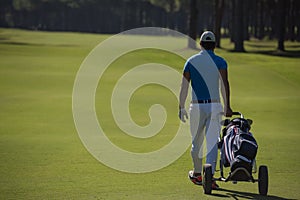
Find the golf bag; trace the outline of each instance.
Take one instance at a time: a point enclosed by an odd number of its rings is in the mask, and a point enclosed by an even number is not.
[[[246,119],[240,118],[236,118],[231,121],[227,126],[227,127],[223,129],[223,139],[221,149],[221,159],[224,167],[230,167],[232,172],[239,167],[244,167],[251,175],[252,171],[252,167],[257,153],[258,146],[256,141],[251,132],[249,132],[250,128],[250,123]]]

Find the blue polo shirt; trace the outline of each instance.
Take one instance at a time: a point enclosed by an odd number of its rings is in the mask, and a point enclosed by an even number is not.
[[[213,51],[209,50],[201,50],[199,53],[189,58],[186,62],[184,68],[184,72],[189,72],[190,74],[192,90],[192,100],[210,100],[208,99],[216,100],[220,100],[219,83],[220,78],[219,71],[221,69],[227,69],[227,63],[222,57],[215,55]]]

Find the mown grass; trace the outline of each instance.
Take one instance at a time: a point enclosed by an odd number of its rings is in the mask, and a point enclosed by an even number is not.
[[[213,196],[204,195],[202,189],[191,184],[187,178],[187,173],[191,166],[191,159],[188,151],[174,163],[158,171],[142,174],[123,173],[109,168],[96,160],[86,151],[79,138],[74,125],[72,114],[72,92],[74,80],[81,63],[91,50],[109,36],[92,34],[40,32],[9,29],[0,29],[0,155],[0,199],[224,199],[264,199],[257,195],[257,185],[251,183],[227,184],[221,183],[222,191],[215,191]],[[229,65],[229,76],[232,94],[232,107],[244,113],[246,117],[252,118],[254,122],[252,130],[259,142],[258,164],[266,164],[269,168],[270,178],[269,199],[296,199],[300,197],[299,189],[299,130],[297,126],[299,122],[300,78],[299,57],[278,56],[268,53],[276,48],[276,41],[254,41],[246,42],[245,46],[247,53],[235,53],[230,51],[231,45],[228,40],[222,40],[223,49],[217,49],[216,52],[225,58]],[[148,109],[151,104],[158,102],[165,106],[168,116],[165,128],[156,136],[148,139],[137,139],[123,134],[114,122],[109,109],[109,94],[118,78],[129,69],[137,65],[150,62],[162,63],[181,71],[184,61],[171,54],[152,50],[144,50],[125,55],[112,64],[101,81],[96,96],[97,115],[105,130],[109,130],[108,137],[117,145],[125,149],[136,152],[147,152],[163,147],[174,135],[174,131],[178,125],[177,112],[177,100],[167,89],[152,85],[143,86],[133,95],[131,107],[133,119],[141,126],[149,123]],[[287,48],[293,56],[300,50],[299,43],[287,42]]]

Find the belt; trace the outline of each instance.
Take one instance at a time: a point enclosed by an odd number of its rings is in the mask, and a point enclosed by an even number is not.
[[[190,102],[196,104],[200,104],[215,103],[220,103],[220,101],[219,100],[215,100],[210,99],[206,100],[194,100]]]

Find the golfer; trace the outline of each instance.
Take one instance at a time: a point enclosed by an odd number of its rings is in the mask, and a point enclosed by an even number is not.
[[[224,115],[228,117],[232,117],[232,111],[230,105],[230,93],[229,84],[227,76],[227,64],[225,60],[214,53],[215,45],[215,35],[210,31],[205,31],[200,38],[201,51],[187,60],[184,66],[182,81],[179,100],[179,119],[185,123],[188,116],[185,106],[185,102],[188,94],[189,83],[191,82],[192,94],[192,99],[189,110],[190,116],[190,130],[192,138],[192,144],[191,153],[194,169],[189,172],[189,179],[195,184],[202,185],[202,178],[201,174],[202,168],[202,159],[205,155],[203,155],[203,145],[206,140],[206,162],[207,163],[212,165],[212,173],[214,174],[216,166],[218,147],[217,149],[217,144],[221,126],[220,122],[221,118],[221,112],[224,111]],[[212,184],[212,189],[218,189],[218,186],[214,180]],[[221,92],[224,104],[224,110],[220,101],[220,90]]]

